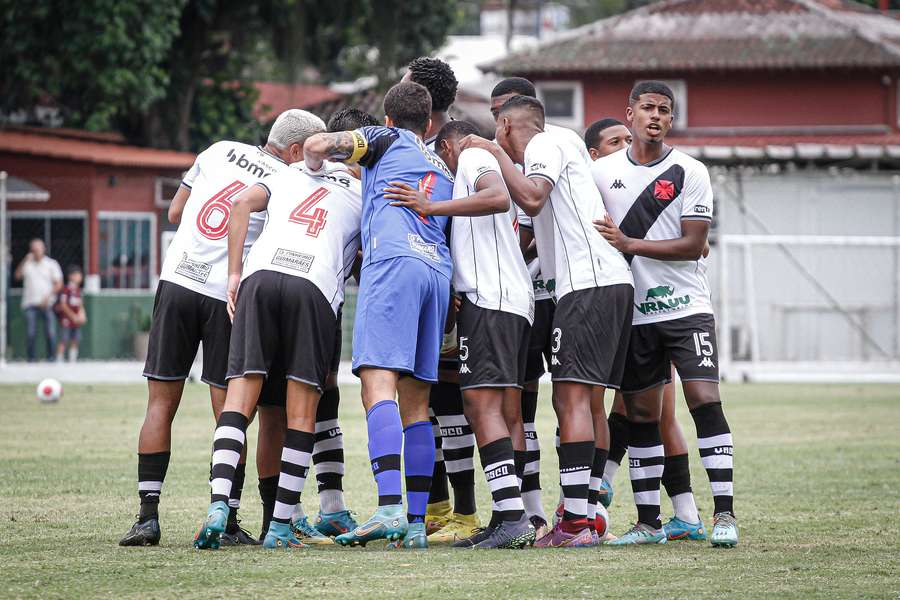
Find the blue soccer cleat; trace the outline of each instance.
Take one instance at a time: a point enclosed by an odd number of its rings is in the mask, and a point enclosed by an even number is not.
[[[604,545],[611,546],[644,545],[649,544],[664,544],[668,541],[663,528],[657,529],[651,527],[643,523],[636,523],[630,530],[615,540],[606,541]]]
[[[611,505],[613,498],[614,494],[613,490],[612,483],[605,479],[601,479],[601,486],[599,494],[599,500],[602,505],[607,508]]]
[[[408,523],[407,531],[402,540],[398,540],[391,542],[387,545],[388,549],[428,549],[426,524],[423,522]]]
[[[311,545],[333,545],[333,539],[325,535],[309,524],[308,517],[304,516],[296,521],[292,520],[291,525],[292,532],[306,544]]]
[[[723,512],[714,514],[714,524],[710,538],[711,546],[718,547],[735,547],[738,543],[738,530],[735,517],[729,513]]]
[[[220,545],[220,536],[225,532],[229,510],[227,503],[223,501],[218,501],[210,504],[207,516],[202,524],[193,541],[194,547],[198,549],[218,549]]]
[[[695,523],[690,523],[673,516],[668,522],[663,525],[663,528],[669,541],[675,541],[684,539],[693,540],[706,540],[707,538],[705,529],[702,521]]]
[[[361,525],[346,533],[340,535],[335,538],[336,543],[346,546],[353,546],[357,545],[364,546],[370,541],[380,539],[386,539],[390,541],[400,540],[406,535],[408,527],[407,519],[403,505],[380,506],[371,518]]]
[[[283,523],[272,521],[270,524],[269,529],[262,544],[265,549],[283,549],[287,550],[296,548],[300,549],[309,547],[295,536],[289,523]]]
[[[353,517],[351,511],[347,510],[328,513],[321,512],[317,515],[314,526],[323,535],[334,537],[348,532],[356,528],[358,524]]]

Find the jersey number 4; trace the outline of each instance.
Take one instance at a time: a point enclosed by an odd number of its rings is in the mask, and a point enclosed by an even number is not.
[[[326,224],[327,210],[316,206],[323,198],[329,194],[328,190],[320,186],[309,196],[296,207],[289,215],[289,221],[307,226],[306,236],[317,237]]]
[[[227,236],[228,230],[228,224],[233,197],[248,186],[240,181],[234,181],[210,198],[201,208],[197,216],[196,224],[199,231],[203,236],[211,240],[218,240]]]

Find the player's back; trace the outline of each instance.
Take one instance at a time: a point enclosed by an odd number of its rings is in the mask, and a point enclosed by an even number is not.
[[[263,181],[288,167],[283,161],[257,147],[233,141],[219,141],[200,153],[181,184],[191,188],[191,194],[185,205],[178,229],[167,252],[160,278],[215,298],[225,300],[227,277],[227,246],[228,222],[233,201],[240,192],[259,181]],[[251,217],[244,249],[245,253],[260,234],[265,220],[265,213],[254,213]]]
[[[593,182],[589,167],[572,146],[545,132],[537,135],[529,142],[525,152],[525,174],[530,177],[543,177],[554,184],[547,203],[533,221],[542,273],[545,279],[555,279],[555,293],[558,300],[570,291],[632,282],[630,270],[622,255],[605,241],[592,225],[593,220],[602,217],[605,211],[602,198]]]
[[[363,194],[362,227],[363,265],[403,256],[418,258],[447,277],[451,278],[452,266],[446,236],[448,217],[420,217],[409,209],[392,206],[383,191],[393,182],[399,181],[416,188],[422,183],[435,200],[449,200],[452,196],[453,178],[442,161],[425,147],[422,141],[408,130],[371,125],[358,130],[367,138],[368,149],[359,162],[362,167]]]
[[[343,301],[344,283],[359,249],[361,208],[360,184],[343,165],[327,162],[321,174],[311,175],[298,169],[287,169],[258,184],[266,187],[270,195],[265,228],[247,255],[243,276],[244,280],[258,270],[270,270],[307,279],[315,283],[336,312]]]

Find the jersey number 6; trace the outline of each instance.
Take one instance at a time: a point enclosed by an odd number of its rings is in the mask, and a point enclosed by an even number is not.
[[[329,194],[329,191],[323,187],[319,187],[293,210],[289,216],[289,221],[307,226],[307,230],[306,234],[311,237],[317,237],[326,224],[327,210],[316,206],[323,198]]]
[[[211,240],[218,240],[227,236],[228,230],[228,224],[233,197],[248,186],[239,181],[234,181],[207,200],[198,213],[196,223],[199,232],[205,237]]]

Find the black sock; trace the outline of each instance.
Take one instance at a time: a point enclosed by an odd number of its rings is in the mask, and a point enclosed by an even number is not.
[[[696,428],[700,455],[709,479],[714,501],[714,513],[726,512],[734,516],[733,505],[733,439],[720,402],[702,405],[691,412]]]
[[[262,534],[265,535],[268,531],[274,510],[278,487],[278,483],[279,475],[272,476],[259,479],[258,487],[262,504]]]
[[[138,486],[140,501],[140,509],[139,520],[143,522],[151,518],[158,518],[158,503],[170,458],[170,452],[160,452],[156,453],[138,453]]]
[[[662,476],[661,482],[670,498],[683,493],[692,493],[689,465],[689,458],[687,454],[682,455],[670,456],[665,456],[664,469]]]
[[[596,507],[599,501],[601,490],[603,473],[605,468],[608,454],[608,450],[604,448],[595,447],[590,479],[589,494],[588,493],[589,517],[592,513],[596,514]],[[592,528],[594,524],[592,520],[589,524]]]
[[[462,515],[473,515],[476,511],[474,470],[466,469],[458,472],[448,473],[448,478],[454,494],[454,513]]]
[[[618,464],[620,464],[626,452],[629,441],[629,422],[625,416],[615,412],[611,412],[607,420],[610,434],[610,439],[608,455],[608,459]]]
[[[231,491],[228,503],[229,507],[229,513],[226,528],[226,533],[235,533],[238,528],[238,522],[237,515],[240,505],[243,486],[245,481],[246,463],[239,463],[236,468]]]
[[[527,451],[514,450],[515,475],[516,475],[520,489],[521,489],[523,481],[525,467],[526,467],[528,456]]]

